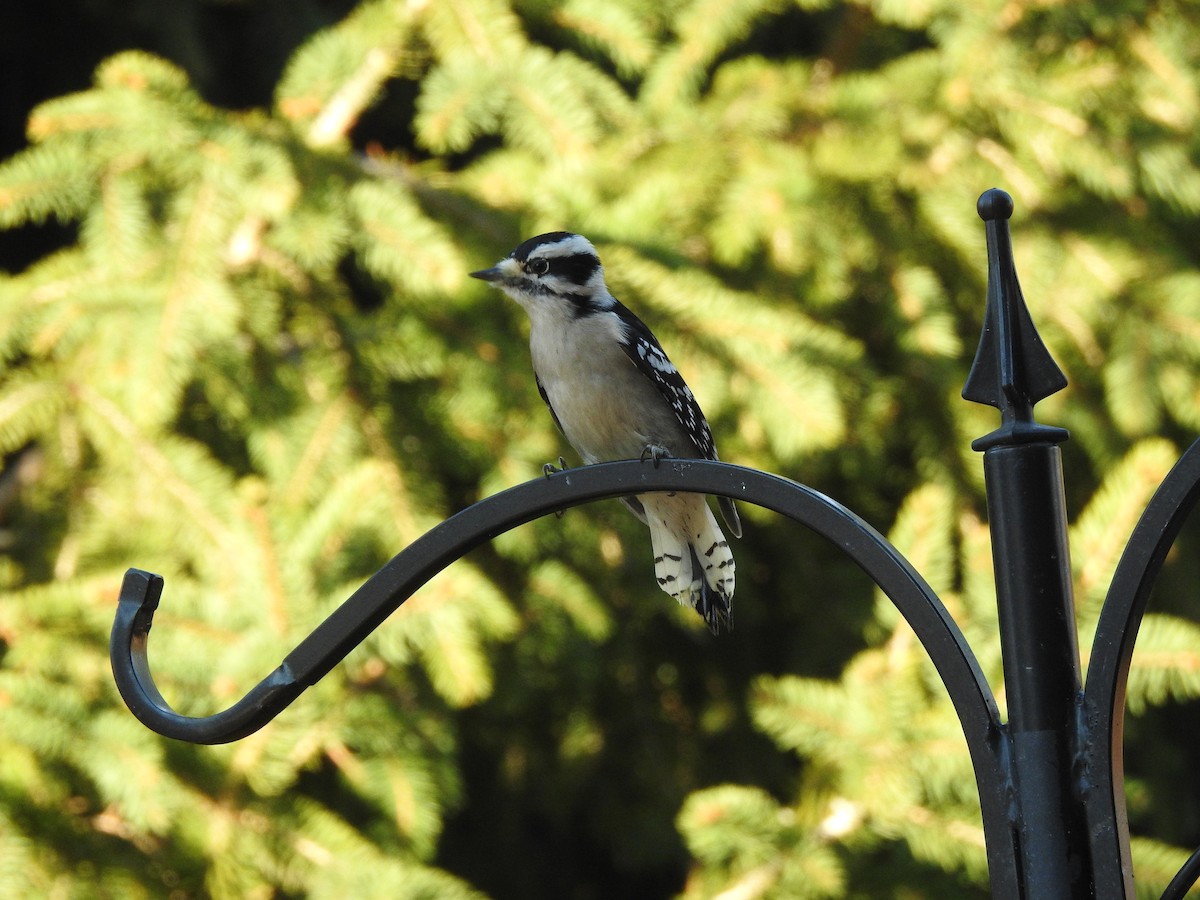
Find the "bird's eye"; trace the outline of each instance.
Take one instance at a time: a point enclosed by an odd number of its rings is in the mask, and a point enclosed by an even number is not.
[[[549,268],[549,261],[543,258],[537,258],[529,262],[529,270],[536,275],[545,275]]]

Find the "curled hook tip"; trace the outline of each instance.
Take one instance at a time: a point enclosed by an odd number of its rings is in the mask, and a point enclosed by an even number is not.
[[[159,575],[135,568],[129,568],[123,579],[119,599],[120,603],[133,603],[150,612],[157,608],[164,585],[164,579]]]
[[[986,221],[993,221],[1011,218],[1014,208],[1013,198],[1004,191],[997,188],[993,188],[984,192],[980,197],[977,204],[977,210],[980,218]]]

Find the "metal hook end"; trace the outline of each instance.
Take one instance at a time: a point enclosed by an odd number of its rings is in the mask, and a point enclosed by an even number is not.
[[[124,575],[110,641],[110,660],[118,690],[129,709],[145,726],[162,735],[195,743],[214,744],[236,740],[258,730],[294,700],[304,689],[285,662],[229,709],[204,717],[183,716],[174,710],[158,690],[150,670],[148,656],[148,634],[164,588],[163,577],[132,567]]]
[[[128,608],[132,613],[132,627],[135,634],[144,635],[150,630],[154,614],[158,607],[164,585],[164,579],[157,574],[131,567],[126,573],[123,579],[119,599],[119,607]]]

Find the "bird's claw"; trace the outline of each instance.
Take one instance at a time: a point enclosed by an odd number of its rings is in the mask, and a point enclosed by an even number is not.
[[[564,458],[560,456],[558,459],[558,467],[551,463],[544,463],[543,470],[544,477],[549,478],[553,475],[558,473],[567,469],[567,465]],[[563,517],[565,510],[560,509],[555,512],[556,518],[560,519]]]
[[[658,467],[662,459],[670,457],[670,453],[664,447],[657,445],[649,444],[644,447],[639,460],[644,463],[648,459],[652,461],[654,468]]]
[[[544,476],[548,478],[555,474],[568,468],[564,458],[560,456],[558,459],[558,464],[557,468],[553,463],[545,463],[542,468]]]

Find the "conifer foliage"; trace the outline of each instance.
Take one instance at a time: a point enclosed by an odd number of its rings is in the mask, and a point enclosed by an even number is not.
[[[105,647],[122,571],[137,564],[167,578],[151,648],[163,691],[184,713],[207,714],[235,700],[392,554],[465,504],[533,476],[564,449],[532,385],[519,312],[464,277],[532,233],[568,227],[597,242],[613,291],[652,325],[704,404],[724,458],[812,483],[885,529],[949,605],[995,686],[1002,682],[979,460],[968,443],[994,426],[994,414],[957,398],[982,320],[985,255],[974,199],[995,184],[1015,195],[1018,266],[1035,320],[1072,384],[1038,411],[1073,432],[1065,451],[1082,647],[1087,647],[1120,549],[1155,486],[1200,426],[1200,277],[1192,224],[1200,209],[1200,15],[1188,4],[713,0],[369,0],[295,49],[268,106],[235,111],[209,103],[180,64],[134,49],[106,59],[89,87],[32,109],[26,149],[0,164],[0,230],[63,223],[72,239],[22,271],[0,272],[0,642],[0,893],[13,896],[569,897],[679,894],[690,897],[987,896],[982,831],[963,735],[928,660],[900,617],[834,550],[753,509],[739,545],[738,631],[718,642],[658,595],[642,530],[614,504],[594,505],[505,534],[437,577],[347,660],[264,731],[230,747],[198,748],[158,739],[129,716],[113,688]],[[1200,620],[1194,528],[1170,563],[1143,630],[1130,685],[1130,797],[1139,883],[1154,896],[1200,836],[1200,781],[1185,771],[1186,735],[1200,736]],[[380,116],[406,116],[407,139],[380,147]]]

